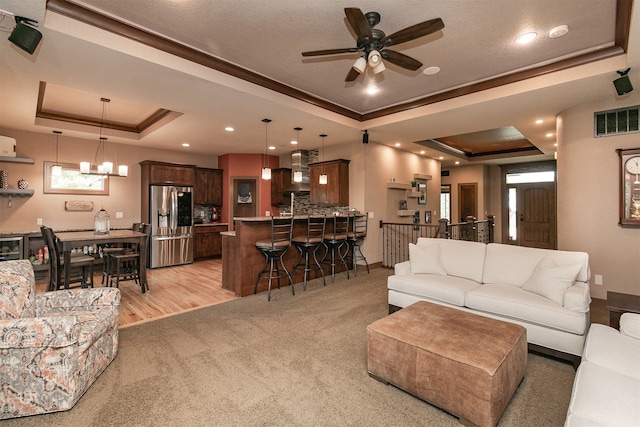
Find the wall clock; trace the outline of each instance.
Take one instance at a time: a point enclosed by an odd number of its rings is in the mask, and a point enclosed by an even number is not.
[[[619,224],[622,226],[635,226],[640,227],[640,147],[633,149],[620,149],[616,150],[620,158],[620,174],[621,178],[620,187],[620,217]]]

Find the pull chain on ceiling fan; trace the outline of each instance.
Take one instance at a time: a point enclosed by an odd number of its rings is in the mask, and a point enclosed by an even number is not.
[[[365,71],[367,64],[377,74],[385,69],[382,59],[400,67],[413,71],[418,70],[423,64],[415,59],[396,51],[386,48],[420,38],[444,29],[444,24],[441,18],[433,19],[411,26],[387,36],[383,31],[374,28],[380,21],[380,14],[376,12],[369,12],[365,14],[358,8],[344,8],[345,14],[350,25],[357,35],[357,48],[342,48],[303,52],[302,56],[319,56],[363,52],[362,56],[358,58],[345,78],[346,83],[352,81]]]

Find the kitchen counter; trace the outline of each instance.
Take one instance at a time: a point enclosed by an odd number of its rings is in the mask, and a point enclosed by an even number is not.
[[[228,226],[228,223],[214,222],[211,222],[207,223],[200,223],[194,224],[195,227],[210,226]]]
[[[254,294],[255,282],[258,274],[263,268],[265,261],[265,257],[255,246],[256,241],[271,238],[271,217],[234,217],[234,231],[222,233],[222,257],[223,261],[222,284],[223,288],[233,291],[240,297]],[[292,245],[283,257],[283,262],[290,273],[299,255],[298,250]],[[306,235],[307,215],[295,215],[294,221],[293,235],[302,234]],[[302,271],[297,271],[292,277],[294,284],[302,282],[304,278]],[[259,282],[258,292],[266,292],[268,285],[268,281],[264,279]],[[327,231],[332,230],[332,223],[327,220]],[[288,280],[282,280],[281,285],[288,286]],[[288,219],[290,216],[278,217]],[[325,275],[330,273],[327,268]]]

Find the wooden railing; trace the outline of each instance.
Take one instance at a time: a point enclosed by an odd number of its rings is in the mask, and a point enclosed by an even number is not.
[[[468,217],[466,222],[450,225],[446,219],[441,219],[438,225],[421,224],[393,223],[379,222],[383,232],[383,267],[392,268],[398,263],[409,260],[409,243],[416,243],[418,238],[422,237],[431,238],[445,238],[459,240],[475,241],[485,243],[493,242],[494,236],[495,216],[490,215],[487,220],[478,221],[473,217]]]

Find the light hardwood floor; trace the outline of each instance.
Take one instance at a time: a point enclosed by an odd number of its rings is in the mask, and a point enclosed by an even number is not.
[[[143,295],[139,286],[132,281],[121,282],[119,286],[121,293],[121,301],[119,317],[119,323],[121,328],[204,307],[232,300],[238,298],[233,292],[223,289],[221,285],[222,275],[222,259],[212,259],[194,262],[186,265],[147,270],[149,286],[150,290]],[[102,278],[100,269],[94,276],[94,286],[99,288]],[[45,283],[37,283],[36,292],[44,292]]]

